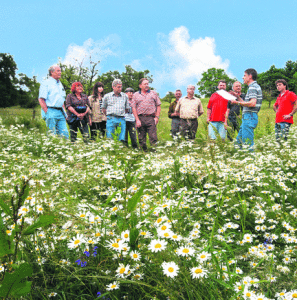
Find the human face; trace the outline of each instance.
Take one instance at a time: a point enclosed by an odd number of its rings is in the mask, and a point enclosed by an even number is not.
[[[187,92],[188,96],[193,97],[195,89],[195,87],[190,86],[187,88]]]
[[[117,84],[117,85],[113,87],[114,93],[117,95],[121,93],[122,89],[122,84]]]
[[[133,92],[128,92],[126,93],[130,101],[131,99],[132,101],[133,93]]]
[[[141,84],[139,86],[141,90],[141,91],[146,92],[149,90],[149,81],[147,80],[143,80]]]
[[[76,89],[75,92],[79,94],[81,94],[83,91],[83,86],[82,85],[78,85],[77,87],[76,85]]]
[[[250,75],[245,72],[244,73],[243,80],[245,84],[249,85],[253,80],[252,81],[252,76],[250,73]]]
[[[53,78],[58,80],[61,76],[61,68],[60,67],[56,67],[54,71],[51,73],[51,77],[53,77]]]
[[[237,94],[241,94],[241,83],[237,82],[236,81],[233,85],[233,88],[234,92],[239,93]]]
[[[98,87],[98,92],[99,94],[103,92],[104,88],[101,86]]]
[[[276,88],[277,86],[277,90],[281,93],[285,92],[286,88],[286,84],[285,86],[284,84],[279,82],[278,84],[277,82]]]
[[[176,100],[179,100],[180,99],[182,95],[181,91],[176,91],[175,94]]]
[[[222,82],[219,82],[218,86],[218,90],[226,90],[226,83]]]

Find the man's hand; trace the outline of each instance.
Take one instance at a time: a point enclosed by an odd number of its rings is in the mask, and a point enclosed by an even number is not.
[[[227,122],[228,121],[224,122],[224,127],[226,131],[229,127],[227,123]]]
[[[292,117],[289,113],[288,115],[283,115],[283,118],[286,120],[290,119]]]
[[[155,124],[156,125],[157,125],[159,121],[159,118],[157,117],[154,118]]]
[[[239,102],[236,100],[230,100],[231,102],[231,104],[239,105]]]
[[[210,123],[210,119],[208,117],[206,121],[207,123],[208,125]]]
[[[137,128],[141,127],[141,122],[138,118],[138,120],[136,120],[136,126]]]
[[[239,94],[234,91],[230,90],[232,91],[229,91],[229,93],[237,98],[240,96]]]
[[[171,114],[171,117],[179,116],[178,117],[181,115],[177,112],[175,112]]]

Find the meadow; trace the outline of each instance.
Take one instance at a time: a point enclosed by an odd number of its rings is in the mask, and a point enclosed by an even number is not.
[[[168,104],[163,103],[158,132],[160,141],[154,153],[144,153],[127,148],[117,141],[104,139],[85,145],[81,139],[75,145],[57,137],[47,135],[44,122],[36,110],[36,118],[32,121],[32,111],[16,108],[1,110],[0,115],[0,231],[0,297],[23,299],[250,299],[297,299],[296,261],[297,199],[296,186],[297,163],[296,126],[291,127],[290,137],[287,142],[277,143],[274,137],[274,112],[264,103],[256,133],[256,150],[254,154],[235,149],[232,142],[207,143],[206,108],[207,100],[203,100],[205,114],[200,118],[196,142],[192,143],[181,140],[172,140],[169,133],[171,121],[167,118]]]

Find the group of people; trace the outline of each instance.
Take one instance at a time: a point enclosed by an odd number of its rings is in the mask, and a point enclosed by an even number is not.
[[[229,140],[233,141],[233,134],[237,131],[236,143],[241,149],[244,144],[253,152],[254,142],[254,131],[258,123],[258,113],[261,108],[263,98],[261,88],[257,82],[257,73],[255,69],[247,69],[244,73],[243,82],[248,85],[248,90],[246,94],[241,93],[242,88],[241,83],[237,81],[233,84],[232,91],[226,92],[226,80],[221,80],[218,82],[217,91],[211,95],[207,107],[207,112],[208,134],[210,140],[215,140],[219,137],[224,141],[227,135]],[[168,117],[172,119],[171,128],[171,132],[173,136],[180,134],[184,137],[190,139],[195,139],[198,126],[198,117],[204,113],[200,99],[194,97],[195,86],[189,85],[187,89],[187,96],[183,98],[180,90],[176,90],[175,94],[176,100],[169,106]],[[293,121],[293,116],[297,109],[297,96],[292,92],[288,91],[288,84],[284,79],[280,79],[275,82],[277,88],[280,93],[273,107],[276,113],[275,128],[276,140],[282,139],[287,140],[289,129]],[[240,117],[242,119],[241,126],[239,124]]]
[[[128,145],[128,135],[130,136],[132,147],[138,149],[137,138],[137,133],[140,147],[147,152],[147,135],[149,136],[150,144],[155,145],[158,141],[157,130],[161,109],[161,102],[157,93],[149,88],[149,81],[143,77],[139,82],[139,91],[135,92],[131,87],[122,92],[122,81],[116,78],[112,83],[113,92],[104,95],[104,83],[98,82],[94,85],[93,94],[89,97],[83,93],[83,85],[79,82],[74,82],[71,87],[71,92],[67,97],[63,86],[60,81],[61,73],[60,67],[56,65],[49,68],[49,78],[41,83],[39,95],[39,100],[42,110],[42,115],[50,131],[69,138],[66,122],[69,124],[71,142],[76,141],[77,133],[79,129],[86,143],[89,139],[89,127],[91,134],[91,140],[96,140],[98,130],[101,136],[111,138],[116,134],[119,140]],[[262,91],[256,80],[257,72],[253,69],[247,69],[244,73],[243,82],[248,85],[248,90],[245,95],[241,93],[241,83],[237,81],[233,85],[232,91],[226,92],[226,84],[225,80],[220,80],[216,92],[211,95],[207,107],[208,136],[211,140],[215,140],[219,136],[223,140],[227,137],[232,140],[231,131],[238,132],[236,142],[240,148],[245,144],[252,152],[254,143],[254,131],[258,123],[258,116],[262,103]],[[185,139],[194,140],[197,132],[198,124],[198,118],[204,113],[201,100],[194,96],[195,86],[189,85],[187,89],[187,96],[183,97],[181,90],[176,90],[175,94],[176,100],[169,106],[168,117],[172,119],[171,129],[172,137],[181,134]],[[276,114],[276,122],[275,127],[277,139],[287,138],[290,126],[293,122],[293,116],[297,109],[297,96],[288,90],[288,86],[285,80],[281,79],[276,82],[276,86],[280,94],[274,106]],[[238,121],[242,112],[242,122],[240,127]]]

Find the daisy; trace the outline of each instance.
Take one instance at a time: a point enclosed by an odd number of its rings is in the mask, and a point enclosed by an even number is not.
[[[205,277],[206,279],[208,275],[207,274],[207,270],[202,268],[201,266],[197,266],[199,267],[195,267],[190,270],[191,274],[193,279],[198,278]]]
[[[74,249],[81,245],[83,243],[85,243],[85,239],[84,239],[83,235],[77,234],[77,236],[72,238],[72,241],[71,239],[69,243],[68,241],[68,248],[70,249]]]
[[[178,265],[174,262],[163,262],[161,266],[162,266],[164,275],[166,275],[168,277],[175,278],[173,277],[177,276],[179,269]]]
[[[52,292],[47,296],[50,297],[55,297],[57,294],[58,293]]]
[[[166,249],[167,241],[159,240],[152,240],[149,246],[148,247],[149,250],[153,252],[158,252]]]
[[[203,252],[197,255],[197,259],[201,262],[199,263],[203,263],[205,261],[209,260],[211,258],[211,254],[208,253],[204,251]]]
[[[125,266],[124,264],[119,264],[119,266],[117,270],[116,271],[117,274],[116,275],[117,277],[124,278],[126,274],[127,276],[129,271],[130,266],[129,265]]]
[[[140,253],[138,251],[134,250],[135,251],[131,251],[130,256],[134,261],[140,261],[141,257]]]
[[[177,249],[177,254],[180,256],[192,256],[195,252],[195,250],[193,248],[189,247],[181,247]]]
[[[126,230],[121,233],[121,237],[123,240],[128,242],[130,238],[130,231],[128,230]]]
[[[106,290],[109,291],[117,289],[119,289],[119,283],[115,281],[114,282],[106,286]]]

